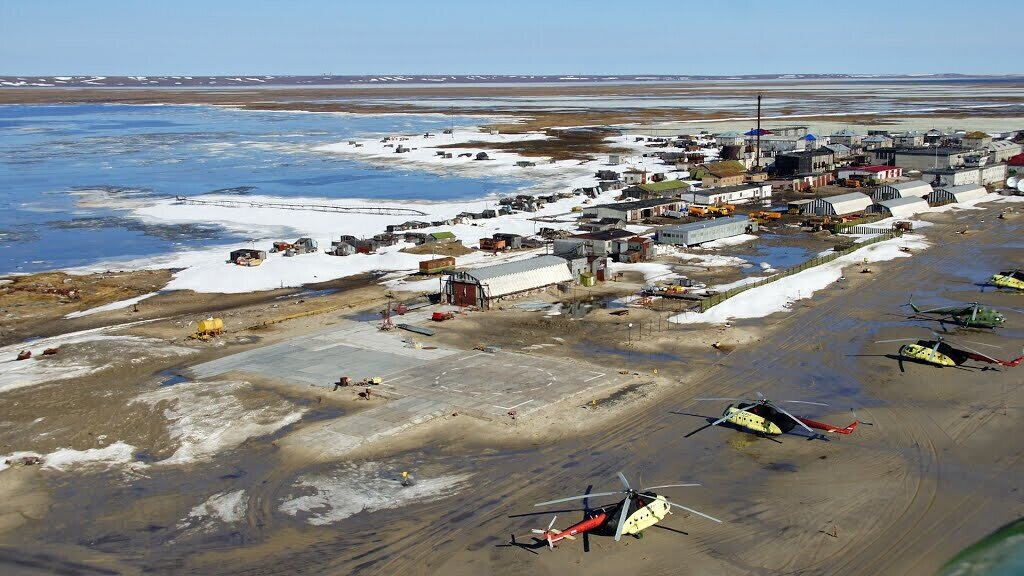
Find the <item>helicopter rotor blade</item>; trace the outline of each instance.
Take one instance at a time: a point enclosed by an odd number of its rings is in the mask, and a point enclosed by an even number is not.
[[[967,342],[976,345],[989,347],[999,349],[1001,349],[1001,347],[993,345],[983,343],[975,341],[965,340],[963,340],[963,342]]]
[[[1000,364],[1000,361],[987,355],[967,347],[963,347],[963,349],[970,352],[974,354],[982,357],[996,364]]]
[[[706,514],[700,512],[673,502],[665,500],[665,502],[671,506],[681,509],[713,521],[717,523],[722,523],[723,521]]]
[[[759,399],[764,400],[766,400],[766,397],[759,391],[755,391],[755,392]]]
[[[593,493],[568,497],[544,502],[533,505],[536,507],[554,504],[595,497],[599,497],[619,494],[622,491],[611,491],[613,492]]]
[[[778,411],[792,419],[792,420],[812,434],[812,435],[816,436],[819,434],[813,430],[799,419],[783,409],[781,407],[773,405],[772,407]]]
[[[748,412],[757,405],[753,405],[745,408],[737,408],[736,411],[722,417],[709,425],[710,426],[715,426],[720,424],[728,420],[733,417],[740,412]]]
[[[649,492],[655,489],[677,487],[691,487],[702,486],[698,483],[688,483],[686,484],[674,484],[653,486],[644,488],[638,491],[641,492]]]
[[[629,510],[631,502],[631,497],[627,496],[623,501],[619,520],[614,537],[615,541],[620,541],[624,526],[629,515]]]
[[[971,318],[971,323],[974,323],[976,320],[979,307],[979,305],[976,301],[975,303],[973,303]]]
[[[628,491],[630,490],[630,486],[626,478],[620,470],[617,474],[617,475],[625,490]]]
[[[779,402],[789,403],[793,403],[813,405],[822,406],[830,406],[825,403],[807,401],[793,400],[783,400]]]
[[[903,338],[901,339],[895,339],[889,340],[875,341],[875,343],[888,343],[895,342],[912,341],[916,341],[919,339],[915,338]]]
[[[696,401],[751,401],[746,399],[738,398],[726,398],[699,398],[693,399]]]
[[[557,519],[557,515],[555,515],[551,520],[547,528],[549,530],[551,530]]]

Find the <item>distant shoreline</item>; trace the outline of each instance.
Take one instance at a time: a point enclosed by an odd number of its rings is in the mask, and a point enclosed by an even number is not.
[[[235,86],[257,87],[342,86],[430,85],[543,84],[562,83],[573,84],[596,83],[606,84],[625,83],[748,81],[833,81],[852,80],[887,81],[962,80],[985,81],[1024,81],[1024,75],[1015,74],[997,75],[983,75],[948,73],[933,74],[772,74],[726,75],[633,74],[617,75],[498,75],[489,74],[423,75],[419,74],[367,75],[164,75],[138,76],[66,75],[12,75],[0,76],[0,88],[64,87],[117,87],[134,88],[161,87],[200,87],[221,88]]]

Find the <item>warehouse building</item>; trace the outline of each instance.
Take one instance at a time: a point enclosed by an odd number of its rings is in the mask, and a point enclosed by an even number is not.
[[[807,212],[811,214],[826,216],[840,216],[862,212],[868,208],[872,203],[871,198],[865,194],[856,192],[836,196],[826,197],[816,199],[808,205]]]
[[[650,199],[610,204],[606,204],[583,208],[582,216],[594,218],[615,218],[627,221],[636,221],[657,216],[661,216],[670,211],[681,211],[685,205],[683,201],[676,199]]]
[[[973,151],[956,148],[880,148],[869,150],[869,154],[874,164],[898,166],[907,171],[912,170],[922,171],[933,167],[942,168],[963,165],[965,157],[971,155]]]
[[[1011,158],[1019,154],[1024,150],[1024,146],[1010,140],[1000,140],[992,142],[985,148],[990,157],[990,162],[997,163],[1005,162]]]
[[[922,179],[937,187],[945,187],[972,184],[986,185],[1000,183],[1005,180],[1007,173],[1007,164],[1003,163],[987,164],[979,166],[964,166],[952,168],[935,168],[922,170]]]
[[[880,201],[873,205],[869,211],[881,214],[887,217],[909,218],[918,213],[925,211],[930,207],[928,202],[925,198],[916,196],[906,196]]]
[[[880,186],[872,192],[871,197],[875,202],[913,196],[923,198],[928,196],[932,191],[931,185],[919,180],[911,180],[911,181],[895,183]]]
[[[690,246],[757,231],[758,227],[757,223],[744,216],[733,216],[713,220],[697,222],[659,229],[656,234],[656,242],[663,244]]]
[[[772,197],[772,185],[765,183],[752,183],[733,186],[725,186],[682,194],[681,198],[693,204],[707,206],[725,204],[739,204],[758,201]]]
[[[952,203],[959,203],[984,197],[988,193],[986,189],[977,184],[968,184],[966,185],[946,187],[936,189],[928,196],[927,200],[931,205],[936,206]]]
[[[546,255],[522,260],[455,272],[450,275],[445,283],[444,297],[448,303],[458,306],[475,306],[482,309],[490,308],[492,304],[500,300],[514,298],[543,290],[553,285],[565,282],[570,282],[573,278],[566,260],[557,256]]]

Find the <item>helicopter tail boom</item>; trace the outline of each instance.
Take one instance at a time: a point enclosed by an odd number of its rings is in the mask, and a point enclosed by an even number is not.
[[[858,421],[854,421],[846,427],[842,428],[824,423],[804,418],[799,418],[803,423],[812,428],[822,430],[829,432],[847,435],[852,433],[857,427],[860,422]]]

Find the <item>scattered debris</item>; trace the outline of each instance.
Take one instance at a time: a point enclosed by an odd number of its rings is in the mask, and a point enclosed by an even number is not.
[[[24,360],[31,358],[32,354],[31,350],[25,350],[23,351],[22,351],[18,354],[16,359],[19,361]]]

